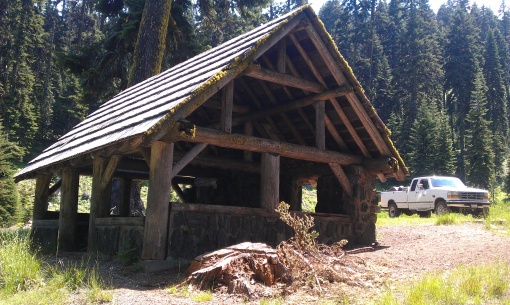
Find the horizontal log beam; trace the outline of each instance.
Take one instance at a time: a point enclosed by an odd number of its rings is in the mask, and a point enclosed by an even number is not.
[[[323,163],[337,163],[341,165],[360,164],[362,160],[362,156],[357,156],[319,149],[314,147],[299,145],[278,141],[238,134],[230,134],[217,130],[200,127],[185,122],[181,122],[176,124],[171,132],[163,139],[166,141],[185,141],[199,143],[204,143],[221,147],[262,153],[267,152],[278,154],[285,157],[301,160]]]
[[[319,83],[300,78],[294,76],[273,71],[254,65],[249,65],[244,72],[244,75],[263,80],[275,83],[282,85],[287,86],[298,88],[303,90],[318,93],[324,91],[324,87]]]

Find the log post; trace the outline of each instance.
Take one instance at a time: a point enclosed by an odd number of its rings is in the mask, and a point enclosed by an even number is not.
[[[79,172],[76,168],[67,167],[62,169],[62,176],[61,197],[59,218],[58,245],[59,251],[70,251],[75,250],[76,232],[76,226],[78,202],[79,178]]]
[[[48,173],[37,174],[36,183],[35,196],[33,212],[33,220],[40,220],[44,219],[48,208],[49,189],[49,185],[51,181],[52,174]]]
[[[232,120],[233,98],[233,94],[234,84],[232,80],[223,88],[222,92],[221,123],[221,130],[228,133],[232,133]]]
[[[244,130],[246,135],[251,136],[253,136],[253,122],[251,121],[246,121],[244,125]],[[243,157],[244,161],[251,162],[253,162],[253,153],[250,151],[243,151]]]
[[[126,179],[122,178],[124,179],[120,179],[120,189],[119,212],[119,216],[124,217],[128,217],[130,214],[130,201],[131,189],[132,179]]]
[[[170,207],[169,203],[171,184],[173,157],[173,143],[169,143],[158,141],[151,145],[150,172],[144,235],[142,254],[142,259],[155,259],[162,260],[166,258],[169,211]]]
[[[95,222],[96,218],[106,217],[108,214],[110,206],[111,192],[111,176],[105,176],[106,173],[114,174],[111,168],[114,165],[109,165],[108,159],[100,156],[96,156],[93,161],[93,170],[92,187],[91,202],[89,220],[88,245],[88,251],[91,252],[95,251]]]
[[[276,154],[270,153],[262,153],[261,168],[261,207],[269,211],[274,211],[278,207],[279,201],[279,188],[280,156]]]
[[[319,149],[324,150],[325,150],[326,146],[325,145],[325,105],[324,101],[318,101],[315,105],[315,110],[316,118],[315,122],[316,138],[316,145]]]

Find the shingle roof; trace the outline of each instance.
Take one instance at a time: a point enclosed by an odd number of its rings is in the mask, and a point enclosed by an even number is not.
[[[264,49],[264,41],[276,33],[288,23],[299,18],[314,17],[313,23],[316,27],[320,22],[309,6],[304,6],[292,12],[265,24],[190,59],[123,91],[99,108],[29,163],[23,170],[16,175],[17,180],[28,178],[37,171],[117,143],[130,139],[143,136],[145,139],[157,137],[164,129],[163,125],[168,121],[182,119],[198,106],[194,106],[189,110],[185,110],[191,100],[207,87],[219,86],[219,76],[225,76],[226,80],[232,79],[241,73],[243,68],[254,60],[260,49]],[[344,63],[343,71],[352,86],[360,86],[345,62]],[[385,139],[396,156],[401,160],[386,134]],[[372,107],[372,117],[379,120]],[[371,108],[370,104],[364,96],[366,107]],[[384,124],[378,120],[377,125],[384,129]],[[322,27],[322,35],[328,35]],[[338,53],[337,59],[344,60]]]

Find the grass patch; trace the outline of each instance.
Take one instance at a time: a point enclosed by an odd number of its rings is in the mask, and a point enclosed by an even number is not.
[[[435,219],[435,224],[438,225],[454,225],[461,224],[468,221],[472,221],[473,217],[470,215],[466,215],[455,213],[447,213],[440,216],[436,216]]]
[[[279,296],[275,296],[277,297],[263,297],[260,301],[260,305],[280,305],[284,303],[284,301],[283,297]]]
[[[433,215],[429,218],[420,218],[417,214],[409,216],[402,214],[396,218],[390,218],[387,211],[383,211],[377,214],[377,226],[394,226],[417,225],[430,225],[434,224],[435,219],[435,215]]]
[[[200,291],[191,295],[191,299],[196,302],[206,302],[212,300],[212,291]]]
[[[509,291],[510,273],[510,267],[508,263],[498,263],[494,264],[477,266],[462,266],[450,272],[443,274],[438,273],[425,275],[422,279],[415,282],[406,287],[402,287],[402,298],[395,297],[394,292],[388,291],[375,300],[374,304],[386,305],[395,304],[483,304],[509,304],[510,290]]]
[[[29,236],[28,230],[2,230],[0,233],[0,295],[5,296],[11,295],[19,291],[26,291],[38,285],[42,279],[42,265],[35,255],[30,249]]]
[[[89,267],[88,262],[75,263],[71,262],[66,264],[62,261],[52,266],[44,262],[37,256],[37,252],[31,248],[28,230],[1,230],[0,235],[0,304],[63,304],[69,302],[68,297],[71,293],[78,291],[83,292],[87,304],[108,302],[112,300],[113,292],[105,290],[106,286],[98,271],[98,267]]]
[[[510,198],[507,194],[501,193],[496,198],[494,202],[492,203],[488,217],[485,218],[484,223],[487,228],[498,232],[503,234],[510,235]]]

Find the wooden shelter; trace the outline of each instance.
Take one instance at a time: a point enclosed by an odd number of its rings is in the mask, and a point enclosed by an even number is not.
[[[363,89],[312,9],[307,5],[194,57],[164,72],[125,90],[103,105],[32,161],[16,176],[17,180],[37,178],[33,219],[34,231],[39,238],[54,238],[62,250],[72,250],[87,241],[89,251],[97,250],[114,254],[121,248],[132,247],[142,248],[142,259],[164,259],[168,257],[192,256],[204,251],[242,241],[262,241],[274,243],[289,236],[289,229],[279,222],[274,210],[280,201],[287,201],[294,211],[301,211],[301,191],[304,184],[316,184],[318,201],[314,217],[322,239],[329,243],[342,238],[362,242],[374,242],[377,204],[373,188],[376,177],[383,181],[390,176],[402,180],[409,172],[391,142],[388,131],[363,93]],[[148,193],[145,216],[128,218],[130,186],[133,180],[148,180]],[[90,215],[82,215],[77,213],[79,175],[93,175]],[[119,215],[111,215],[111,183],[115,177],[121,184]],[[60,212],[52,217],[48,210],[48,195],[60,186],[61,192]],[[177,192],[183,203],[168,203],[171,187]],[[56,185],[50,186],[53,175],[62,177]],[[81,225],[89,234],[81,234]]]

